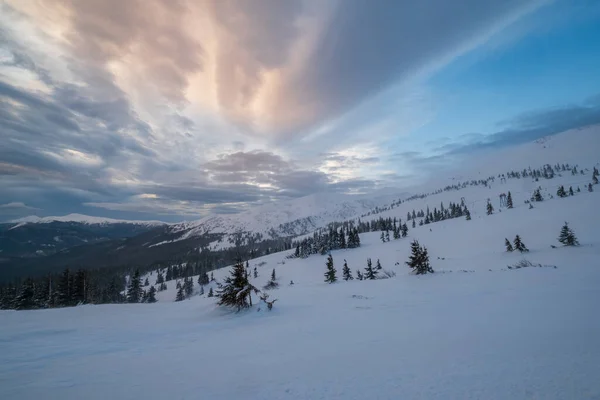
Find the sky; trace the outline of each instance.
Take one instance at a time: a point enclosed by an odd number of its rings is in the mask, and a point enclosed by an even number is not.
[[[256,205],[325,192],[355,194],[414,185],[479,153],[502,149],[573,128],[600,123],[600,2],[583,0],[513,0],[486,2],[475,0],[374,0],[85,0],[0,0],[0,222],[28,215],[46,216],[73,213],[129,219],[190,220],[214,213],[236,213]]]

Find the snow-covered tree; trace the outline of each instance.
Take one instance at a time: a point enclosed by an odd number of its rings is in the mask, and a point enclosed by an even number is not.
[[[559,242],[566,246],[577,246],[580,244],[579,243],[574,233],[570,227],[569,227],[567,222],[566,221],[561,229],[561,230],[559,238],[558,237]]]
[[[510,241],[506,238],[505,239],[505,243],[506,251],[509,252],[513,252],[514,250],[514,249]]]
[[[490,200],[488,199],[486,207],[487,211],[487,215],[489,215],[493,214],[494,209],[492,205]]]
[[[365,269],[364,279],[371,280],[373,280],[377,278],[378,271],[377,270],[373,268],[371,259],[369,257],[367,260],[367,266]]]
[[[414,273],[418,275],[421,274],[433,273],[434,271],[430,265],[429,262],[428,252],[426,248],[421,246],[417,240],[414,240],[411,244],[411,255],[406,263],[410,268],[412,268]]]
[[[259,292],[249,281],[244,266],[242,262],[237,262],[230,271],[230,276],[226,277],[221,285],[217,295],[219,299],[218,305],[237,308],[238,311],[244,308],[249,308],[252,304],[251,292]]]
[[[177,302],[182,301],[185,299],[185,295],[184,291],[183,286],[180,285],[177,292],[175,300]]]
[[[364,279],[363,275],[360,270],[357,270],[357,280],[363,281],[362,280]]]
[[[344,264],[342,272],[343,272],[343,278],[345,281],[352,280],[354,279],[351,271],[347,264],[347,262],[348,261],[344,260]]]
[[[151,286],[147,294],[146,298],[146,302],[149,303],[155,303],[157,300],[155,296],[156,294],[156,290],[154,286]]]
[[[514,249],[521,252],[521,253],[530,251],[528,249],[523,242],[519,235],[516,235],[515,239],[514,240]]]
[[[333,283],[337,281],[336,272],[337,272],[335,268],[334,267],[333,259],[331,255],[332,254],[329,254],[327,259],[326,266],[327,269],[324,275],[325,277],[325,282],[329,283]]]
[[[382,267],[379,259],[377,259],[375,270],[376,268],[376,271],[378,271],[382,269]]]
[[[208,295],[207,293],[207,297],[213,297],[214,295],[213,289],[212,286],[209,290]]]
[[[143,292],[139,270],[136,270],[132,276],[131,276],[129,284],[127,290],[127,302],[132,303],[137,303],[141,301]]]
[[[509,190],[507,197],[507,207],[508,209],[512,209],[513,207],[513,202],[511,193]]]

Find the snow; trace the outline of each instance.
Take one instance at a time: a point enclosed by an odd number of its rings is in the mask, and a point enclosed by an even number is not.
[[[473,220],[453,219],[410,229],[408,238],[381,243],[378,231],[361,235],[361,248],[331,252],[339,275],[345,258],[354,273],[365,268],[367,258],[380,259],[383,268],[398,274],[387,280],[323,283],[326,258],[317,254],[305,259],[286,259],[288,252],[277,253],[249,261],[260,273],[253,283],[262,288],[274,267],[281,287],[270,292],[270,299],[278,299],[271,312],[263,304],[245,312],[236,313],[217,308],[214,298],[196,295],[184,302],[175,302],[176,282],[167,282],[168,290],[157,293],[157,304],[105,305],[30,311],[0,311],[0,399],[24,399],[165,399],[578,399],[600,398],[600,321],[597,308],[600,303],[600,185],[591,194],[582,185],[591,181],[591,174],[573,176],[568,172],[552,180],[510,179],[502,185],[497,178],[491,189],[481,186],[446,192],[412,201],[366,219],[393,216],[405,219],[407,211],[438,207],[465,198]],[[405,265],[413,237],[428,248],[435,274],[415,277]],[[565,220],[575,232],[582,246],[562,247],[556,239]],[[518,233],[531,252],[522,254],[504,252],[504,238],[512,239]],[[548,199],[560,184],[583,189],[573,197]],[[546,200],[529,209],[525,201],[536,186],[542,186]],[[497,194],[510,191],[516,208],[498,210]],[[533,145],[552,151],[561,145],[563,139],[554,137]],[[497,211],[491,216],[485,215],[485,201],[490,197]],[[507,268],[525,259],[540,267]],[[550,157],[531,164],[532,168],[561,160]],[[227,268],[213,272],[219,282],[229,273]],[[579,166],[592,169],[590,161]],[[148,278],[154,284],[156,273]]]

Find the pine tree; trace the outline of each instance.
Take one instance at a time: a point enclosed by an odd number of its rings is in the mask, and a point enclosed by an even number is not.
[[[373,268],[371,259],[369,257],[367,260],[367,266],[365,269],[364,279],[371,280],[373,280],[377,278],[378,271],[377,270]]]
[[[566,196],[566,192],[563,185],[560,185],[557,191],[557,196],[561,197],[561,198]]]
[[[248,281],[243,263],[239,262],[234,265],[230,272],[230,276],[226,277],[218,292],[217,297],[220,299],[218,304],[221,306],[234,307],[239,311],[243,308],[248,308],[252,306],[252,300],[251,295],[252,291],[257,292],[259,291]]]
[[[385,235],[385,239],[388,243],[390,240],[390,238],[389,231],[386,230]]]
[[[66,268],[61,275],[58,282],[57,289],[56,298],[56,302],[58,306],[71,306],[71,285],[70,272],[68,268]]]
[[[508,209],[512,209],[513,207],[513,202],[511,193],[509,190],[507,197],[507,207]]]
[[[543,197],[539,188],[534,192],[534,201],[539,202],[543,201]]]
[[[386,240],[385,239],[384,232],[382,231],[380,237],[380,239],[384,244]]]
[[[465,209],[466,220],[468,221],[471,220],[471,215],[468,209]]]
[[[487,207],[487,215],[492,215],[494,210],[494,209],[489,199],[488,198],[486,209]]]
[[[329,253],[326,264],[327,269],[324,275],[325,277],[325,282],[329,283],[333,283],[337,281],[336,273],[336,269],[334,267],[333,259],[331,255]]]
[[[162,284],[164,281],[164,277],[162,273],[163,272],[158,272],[156,282],[157,286],[158,285]]]
[[[415,228],[416,226],[416,222],[414,218],[412,221],[412,228]]]
[[[214,278],[214,273],[211,272],[210,279],[211,282],[216,280]]]
[[[183,286],[186,298],[190,298],[193,293],[193,287],[194,287],[192,279],[185,278]]]
[[[514,249],[521,252],[521,253],[529,251],[525,245],[522,241],[519,235],[516,235],[515,239],[514,240]]]
[[[506,251],[509,252],[513,252],[514,250],[512,245],[510,241],[506,238],[505,237],[505,241]]]
[[[574,194],[574,192],[572,186],[570,186],[569,191],[569,196],[573,196]]]
[[[379,259],[377,259],[376,267],[376,271],[378,271],[382,269],[382,267]]]
[[[393,237],[395,240],[400,238],[400,232],[399,228],[395,228],[393,231]]]
[[[363,275],[360,270],[357,270],[357,280],[362,281],[364,279]]]
[[[254,267],[253,273],[253,277],[256,279],[258,276],[257,267]]]
[[[175,300],[176,302],[183,301],[185,298],[183,286],[180,286],[177,292]]]
[[[146,298],[146,302],[149,303],[155,303],[157,300],[155,296],[156,294],[156,290],[154,286],[151,286],[147,294]]]
[[[214,295],[213,289],[212,286],[209,290],[207,297],[213,297]]]
[[[144,282],[144,285],[145,287],[150,286],[149,280],[147,277]]]
[[[143,290],[141,284],[141,280],[139,270],[136,270],[130,280],[127,290],[127,302],[132,303],[137,303],[141,301],[142,295]]]
[[[403,238],[407,236],[408,230],[408,228],[405,222],[402,226],[401,230],[402,236]]]
[[[573,231],[569,227],[567,222],[566,221],[561,230],[559,238],[558,237],[559,242],[566,246],[577,246],[580,244],[579,243]]]
[[[414,240],[411,244],[411,255],[406,263],[410,268],[412,268],[414,273],[418,275],[421,274],[433,273],[434,271],[430,265],[429,262],[428,252],[426,248],[421,246],[417,240]]]
[[[23,310],[36,308],[36,305],[34,299],[35,285],[33,279],[27,278],[22,284],[18,294],[14,300],[13,307],[18,310]]]
[[[351,271],[347,264],[347,262],[344,258],[343,274],[343,278],[345,281],[352,280],[354,279]]]

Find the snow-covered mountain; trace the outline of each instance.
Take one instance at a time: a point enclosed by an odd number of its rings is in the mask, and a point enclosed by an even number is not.
[[[16,224],[15,227],[29,223],[41,223],[64,222],[72,222],[86,224],[90,225],[95,224],[101,225],[112,224],[130,224],[150,226],[155,226],[164,225],[167,223],[160,221],[125,220],[91,216],[74,213],[63,216],[57,216],[39,217],[34,215],[15,219],[9,222]]]
[[[237,214],[219,215],[213,215],[194,221],[171,224],[168,229],[176,236],[171,241],[183,240],[208,233],[217,233],[229,236],[240,234],[260,235],[264,238],[271,239],[282,237],[293,237],[309,233],[334,221],[343,221],[357,217],[379,206],[385,205],[403,196],[409,196],[408,193],[398,191],[393,194],[386,190],[365,195],[347,195],[336,193],[319,193],[299,198],[259,206]]]

